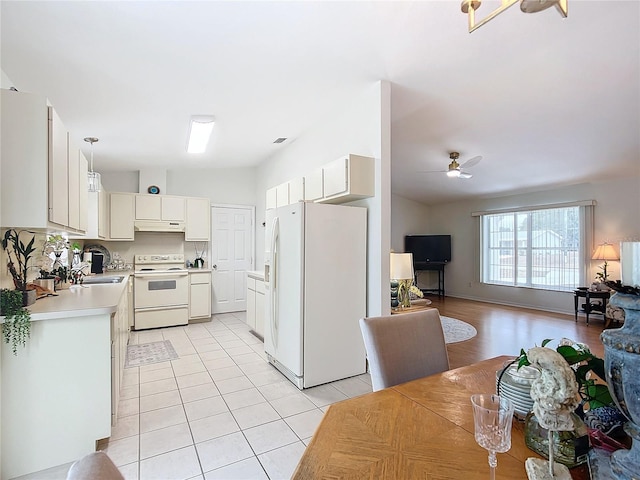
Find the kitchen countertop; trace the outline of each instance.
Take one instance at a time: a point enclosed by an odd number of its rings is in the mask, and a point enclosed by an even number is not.
[[[196,268],[192,267],[187,269],[189,273],[193,273],[202,272],[206,273],[209,272],[209,274],[212,270],[209,268]]]
[[[121,297],[128,285],[128,274],[121,271],[125,277],[121,283],[111,284],[72,285],[67,289],[57,290],[58,296],[50,296],[39,299],[33,304],[27,307],[31,314],[31,321],[47,320],[59,318],[63,315],[67,318],[93,315],[110,314],[115,312]]]
[[[246,272],[248,276],[264,281],[264,271],[260,270],[258,271],[248,271]]]

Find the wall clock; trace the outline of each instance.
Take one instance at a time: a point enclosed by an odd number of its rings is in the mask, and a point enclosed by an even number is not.
[[[147,191],[151,194],[159,194],[160,192],[160,190],[158,186],[152,185],[148,187]]]

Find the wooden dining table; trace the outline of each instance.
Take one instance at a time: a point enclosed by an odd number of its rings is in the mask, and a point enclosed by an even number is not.
[[[495,393],[496,371],[514,357],[501,356],[339,402],[329,407],[304,453],[293,475],[293,479],[418,479],[443,480],[447,479],[484,480],[489,478],[488,452],[476,443],[470,396],[475,393]],[[527,479],[524,463],[528,457],[541,458],[524,444],[524,423],[514,418],[512,429],[512,445],[509,451],[498,455],[497,479]],[[588,480],[590,475],[585,465],[571,470],[573,480]]]

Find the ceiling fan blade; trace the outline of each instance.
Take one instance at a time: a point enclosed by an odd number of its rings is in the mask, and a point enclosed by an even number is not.
[[[428,171],[418,171],[415,173],[445,173],[448,171],[444,170],[432,170]]]
[[[457,178],[463,179],[467,179],[472,178],[473,175],[466,172],[460,172],[460,173]]]
[[[481,156],[477,156],[465,161],[462,165],[461,163],[460,168],[468,168],[476,165],[481,161],[483,157]]]

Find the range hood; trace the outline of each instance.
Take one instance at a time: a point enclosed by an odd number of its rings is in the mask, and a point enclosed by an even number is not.
[[[185,222],[177,221],[144,220],[136,220],[134,223],[134,227],[135,231],[146,232],[185,232]]]

